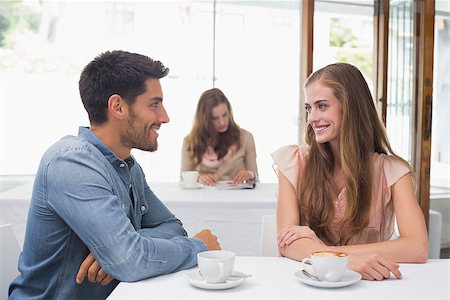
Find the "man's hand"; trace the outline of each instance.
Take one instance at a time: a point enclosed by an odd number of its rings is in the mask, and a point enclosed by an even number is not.
[[[221,250],[221,248],[216,236],[212,234],[210,230],[209,229],[205,229],[194,235],[194,239],[195,238],[202,240],[209,250]]]
[[[110,283],[113,279],[113,277],[107,274],[101,267],[98,262],[95,258],[91,252],[89,254],[80,266],[79,270],[76,276],[76,280],[77,284],[81,284],[86,276],[91,283],[95,283],[97,282],[104,286]]]

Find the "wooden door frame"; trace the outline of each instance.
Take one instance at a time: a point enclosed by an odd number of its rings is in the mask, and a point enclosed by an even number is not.
[[[374,102],[380,117],[386,126],[387,95],[388,60],[388,44],[389,22],[389,8],[390,10],[389,0],[374,0],[374,51],[374,72],[373,76],[374,80]]]
[[[299,123],[298,138],[299,144],[304,144],[305,124],[306,124],[307,116],[304,107],[304,95],[303,86],[306,80],[313,70],[313,42],[314,20],[314,0],[302,0],[301,37],[301,43],[300,47],[301,51],[300,64],[300,81],[299,86],[300,90],[299,97],[300,104],[299,109],[300,122]]]
[[[413,167],[416,173],[416,179],[418,183],[418,187],[417,194],[420,206],[425,216],[427,227],[429,220],[430,198],[430,171],[431,149],[432,108],[433,96],[433,76],[434,46],[435,0],[421,0],[414,1],[415,7],[415,47],[416,51],[415,58],[415,92],[415,121],[414,128],[415,140],[413,152]]]

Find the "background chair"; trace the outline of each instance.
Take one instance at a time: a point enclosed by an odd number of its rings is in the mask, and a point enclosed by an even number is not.
[[[428,259],[439,259],[440,257],[441,244],[442,230],[442,214],[439,212],[433,210],[429,210],[429,224],[428,228],[429,250],[429,254]],[[400,237],[399,229],[398,228],[396,218],[394,221],[394,233],[390,240]]]
[[[1,245],[0,250],[0,299],[7,299],[9,286],[12,281],[19,273],[17,266],[19,256],[20,252],[20,247],[11,228],[12,227],[8,224],[4,225],[0,225],[0,241]]]
[[[429,259],[439,259],[440,257],[441,246],[442,230],[442,224],[443,222],[441,213],[433,210],[429,210],[429,230],[428,234],[429,240]]]
[[[263,215],[262,218],[261,235],[260,252],[261,256],[279,256],[277,241],[277,232],[276,215]]]

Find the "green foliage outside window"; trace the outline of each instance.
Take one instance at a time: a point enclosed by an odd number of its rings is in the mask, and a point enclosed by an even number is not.
[[[330,31],[329,43],[330,47],[338,48],[335,57],[336,61],[348,63],[352,64],[358,67],[366,78],[371,78],[373,73],[372,56],[365,47],[358,45],[359,38],[353,31],[351,27],[340,19],[336,18],[330,18]]]
[[[0,3],[0,47],[6,47],[10,46],[8,40],[11,35],[27,31],[36,32],[38,31],[39,21],[39,15],[35,12],[28,6],[23,4],[21,0],[2,0]]]

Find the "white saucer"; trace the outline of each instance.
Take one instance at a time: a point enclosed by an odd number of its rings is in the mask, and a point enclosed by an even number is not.
[[[186,189],[199,189],[203,187],[203,185],[199,183],[195,183],[194,185],[189,185],[191,184],[188,185],[184,182],[180,182],[179,184],[181,188]]]
[[[189,282],[194,286],[200,288],[214,290],[230,289],[239,285],[244,281],[245,277],[231,277],[227,279],[225,283],[208,283],[200,274],[198,270],[194,270],[196,271],[189,272],[186,276]],[[246,274],[237,271],[233,271],[231,275],[241,276],[245,276]]]
[[[295,276],[303,283],[314,286],[319,287],[331,288],[335,288],[347,286],[355,283],[361,280],[362,276],[358,273],[354,271],[350,270],[346,270],[344,274],[340,280],[336,282],[330,282],[318,281],[310,278],[305,275],[301,270],[295,272]],[[307,271],[313,274],[314,274],[312,270]]]

